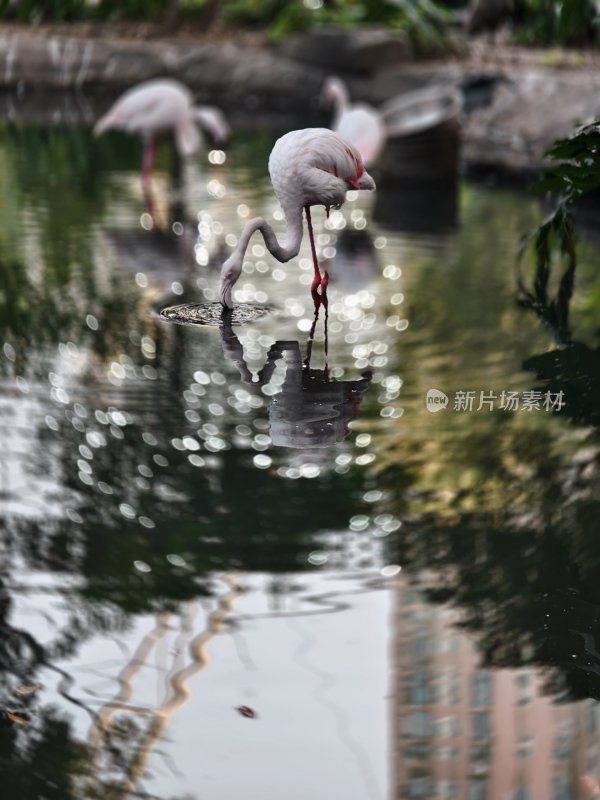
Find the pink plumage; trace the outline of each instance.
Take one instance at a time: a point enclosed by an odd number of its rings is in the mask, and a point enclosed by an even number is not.
[[[335,77],[329,77],[325,83],[322,92],[322,98],[334,106],[334,118],[332,124],[332,129],[345,140],[352,144],[360,153],[364,163],[368,167],[375,163],[385,144],[386,134],[385,126],[378,111],[365,103],[351,103],[347,88],[341,80]]]
[[[360,153],[352,145],[330,130],[322,128],[311,128],[289,132],[276,141],[269,159],[269,172],[274,190],[285,216],[287,231],[285,243],[280,244],[271,226],[261,216],[251,220],[245,225],[235,250],[222,266],[219,298],[224,308],[233,308],[231,291],[241,272],[244,255],[254,231],[260,230],[269,251],[280,262],[287,262],[298,254],[303,236],[302,214],[304,209],[308,222],[315,273],[312,289],[315,300],[318,286],[324,291],[327,285],[327,274],[321,277],[314,251],[309,207],[316,205],[338,207],[343,204],[349,189],[375,190],[374,181],[365,170]]]
[[[109,129],[117,129],[141,136],[145,146],[143,177],[147,181],[152,167],[154,152],[154,143],[157,137],[167,134],[173,134],[177,149],[182,156],[190,156],[197,152],[201,143],[201,138],[197,125],[210,134],[216,143],[221,144],[228,140],[229,128],[222,113],[214,107],[193,107],[193,96],[184,85],[174,80],[162,79],[144,82],[128,90],[114,104],[97,122],[94,131],[98,135]]]

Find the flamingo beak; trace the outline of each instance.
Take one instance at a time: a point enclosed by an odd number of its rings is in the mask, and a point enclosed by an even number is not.
[[[361,188],[356,180],[348,177],[347,182],[352,188],[358,190]]]
[[[369,191],[375,191],[376,187],[375,183],[372,177],[365,171],[360,178],[358,182],[359,189]]]

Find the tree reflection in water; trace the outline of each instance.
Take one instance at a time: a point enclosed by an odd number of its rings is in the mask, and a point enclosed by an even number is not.
[[[10,510],[2,514],[1,548],[3,553],[0,660],[1,708],[31,710],[25,726],[1,717],[3,789],[9,797],[60,798],[146,796],[140,776],[145,755],[155,744],[172,713],[188,694],[187,682],[203,664],[203,642],[219,630],[218,612],[213,613],[206,632],[188,636],[195,661],[174,671],[172,698],[148,718],[113,713],[125,699],[117,695],[103,713],[73,690],[73,679],[65,672],[58,676],[59,693],[69,706],[84,708],[95,732],[88,746],[77,742],[68,716],[47,703],[44,690],[26,702],[16,698],[15,688],[56,673],[55,662],[72,658],[89,638],[126,632],[135,616],[150,612],[159,621],[191,613],[192,604],[218,590],[213,575],[234,570],[269,572],[274,576],[308,568],[307,554],[320,549],[317,533],[345,526],[349,513],[361,511],[360,482],[331,472],[320,480],[284,480],[274,471],[255,468],[246,406],[231,412],[218,430],[208,420],[200,424],[200,398],[211,394],[220,403],[224,378],[217,362],[202,361],[216,379],[203,384],[189,378],[198,345],[179,328],[160,326],[141,308],[139,287],[117,275],[109,278],[76,268],[77,260],[93,264],[93,224],[99,209],[77,198],[72,202],[82,220],[67,227],[56,222],[56,232],[73,237],[57,244],[57,237],[47,236],[49,250],[38,259],[43,274],[34,277],[24,262],[0,258],[2,286],[0,321],[3,342],[2,379],[3,498]],[[184,239],[152,231],[126,236],[120,231],[102,234],[123,260],[123,250],[145,268],[170,259],[164,279],[186,281],[177,262]],[[48,603],[48,630],[43,642],[11,622],[13,596]],[[26,191],[29,166],[19,157],[21,190]],[[46,240],[44,228],[31,233],[31,244]],[[91,191],[88,182],[75,182],[75,195]],[[309,520],[298,511],[310,504],[314,511]],[[119,676],[124,688],[128,679],[126,667]],[[263,400],[253,406],[260,421]],[[79,175],[81,165],[66,161]],[[135,670],[139,647],[130,663]],[[248,432],[235,433],[242,422]],[[95,750],[102,745],[101,764]]]
[[[7,168],[0,190],[18,199],[19,221],[3,215],[0,240],[1,440],[0,695],[2,707],[30,713],[26,726],[0,718],[3,787],[10,798],[151,797],[144,782],[145,754],[167,748],[158,741],[202,666],[204,642],[218,630],[244,572],[269,574],[269,613],[302,588],[288,575],[311,569],[325,549],[337,567],[348,564],[346,543],[358,539],[362,566],[373,567],[372,541],[386,542],[385,562],[402,564],[402,581],[421,587],[446,626],[439,603],[451,604],[476,642],[482,665],[493,668],[539,666],[549,694],[560,699],[599,696],[598,561],[594,532],[598,514],[597,345],[592,339],[598,294],[589,289],[589,309],[544,306],[542,293],[531,293],[546,324],[561,320],[560,344],[547,352],[547,336],[512,301],[509,268],[518,236],[536,211],[507,194],[461,188],[463,228],[428,250],[387,230],[358,238],[329,231],[327,245],[349,264],[335,323],[329,357],[336,368],[305,366],[294,334],[236,337],[224,328],[222,342],[158,320],[151,312],[175,294],[178,303],[212,286],[211,264],[223,242],[195,237],[196,219],[157,207],[153,230],[140,229],[140,197],[130,206],[122,200],[125,179],[103,180],[107,142],[92,142],[81,131],[67,147],[58,130],[46,139],[31,132],[2,140]],[[516,388],[529,388],[534,373],[537,387],[564,390],[569,404],[555,416],[426,414],[423,392],[434,386],[448,390],[512,382]],[[95,636],[123,638],[127,633],[135,645],[118,665],[97,667],[101,676],[116,676],[118,688],[88,697],[73,679],[76,658]],[[176,641],[165,670],[168,695],[150,709],[128,690],[160,645]],[[289,445],[335,440],[337,448],[310,453],[319,480],[309,479],[302,453]],[[47,629],[31,632],[15,617],[16,606],[43,614]],[[18,685],[55,680],[59,694],[44,689],[25,700],[14,695]],[[263,271],[248,292],[279,286]],[[257,172],[239,170],[234,179],[258,186]],[[53,174],[56,183],[39,196],[39,174]],[[276,425],[283,426],[286,447],[274,448]],[[92,733],[87,742],[76,728],[81,715]],[[286,311],[296,312],[296,286],[286,298]],[[66,205],[53,203],[57,188],[69,195]],[[252,256],[248,267],[260,273],[262,255]],[[373,255],[378,247],[385,258],[383,276]],[[351,421],[362,439],[345,439]],[[228,214],[244,213],[234,195]],[[173,222],[182,222],[183,236],[171,235]],[[240,611],[226,627],[248,621]],[[586,329],[574,342],[569,327]],[[203,271],[189,254],[201,252]],[[143,614],[149,629],[135,628]],[[205,209],[199,226],[209,228]]]
[[[460,611],[460,626],[475,636],[482,666],[490,668],[540,667],[547,692],[563,701],[590,697],[600,699],[600,561],[596,546],[595,521],[599,512],[600,447],[598,443],[600,350],[571,338],[568,307],[572,298],[575,267],[572,262],[558,280],[555,299],[548,298],[550,276],[537,265],[532,292],[519,280],[519,303],[534,312],[550,333],[555,346],[542,354],[527,357],[522,366],[537,377],[532,390],[563,392],[567,402],[553,420],[523,420],[523,416],[497,413],[484,421],[474,415],[454,415],[451,425],[463,428],[458,449],[445,437],[436,453],[439,462],[429,476],[420,457],[410,459],[401,470],[390,463],[381,476],[391,493],[395,481],[414,480],[415,498],[390,504],[390,510],[409,521],[397,541],[395,560],[419,576],[417,582],[431,602],[447,604]],[[579,434],[569,439],[557,424],[560,417],[579,427]]]

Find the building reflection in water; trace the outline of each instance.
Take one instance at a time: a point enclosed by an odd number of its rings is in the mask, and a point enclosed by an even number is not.
[[[543,693],[543,675],[530,669],[480,670],[481,657],[471,639],[459,629],[460,612],[449,607],[431,605],[408,578],[400,578],[396,594],[394,657],[395,685],[392,728],[394,741],[393,778],[396,798],[450,798],[457,800],[585,800],[596,796],[591,788],[599,778],[600,708],[593,700],[567,704],[554,703],[552,697]]]

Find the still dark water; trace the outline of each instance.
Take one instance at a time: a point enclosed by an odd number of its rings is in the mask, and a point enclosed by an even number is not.
[[[122,137],[93,140],[86,131],[11,127],[0,133],[0,708],[1,796],[31,800],[106,799],[384,800],[415,797],[466,800],[563,800],[591,798],[600,775],[600,605],[599,367],[600,253],[582,232],[576,288],[569,304],[558,291],[559,263],[534,308],[517,305],[514,263],[518,240],[542,217],[536,201],[504,190],[462,185],[456,226],[443,198],[379,194],[374,218],[373,197],[352,197],[325,229],[322,209],[314,211],[319,252],[331,271],[327,357],[320,314],[308,369],[303,367],[313,317],[308,240],[294,262],[279,266],[254,238],[235,298],[271,311],[255,323],[226,330],[175,325],[157,316],[165,305],[214,301],[220,265],[246,219],[261,213],[280,231],[285,229],[265,172],[270,138],[237,136],[226,156],[205,155],[174,180],[166,150],[156,172],[153,218],[144,208],[137,171],[138,145]],[[534,292],[534,265],[523,263],[524,288]]]

